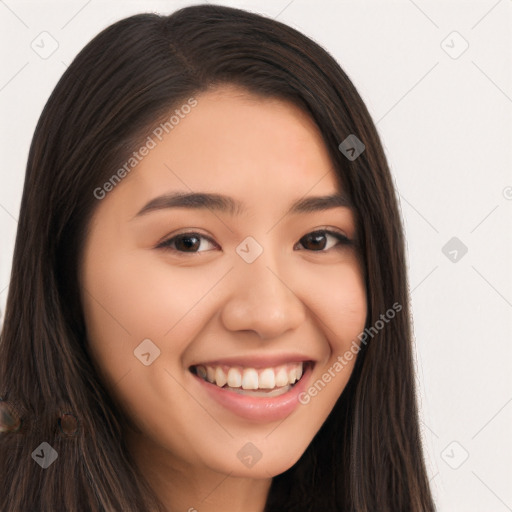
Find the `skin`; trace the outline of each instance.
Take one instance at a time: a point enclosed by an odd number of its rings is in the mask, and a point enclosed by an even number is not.
[[[91,354],[113,396],[128,413],[135,426],[127,431],[128,445],[140,469],[170,511],[231,511],[262,512],[272,477],[286,471],[298,460],[330,413],[351,375],[355,357],[307,405],[300,405],[282,422],[251,422],[235,415],[207,396],[187,369],[191,364],[230,356],[299,352],[317,360],[310,384],[321,378],[364,329],[367,307],[361,264],[353,245],[341,245],[328,233],[316,244],[303,245],[305,235],[320,229],[332,229],[352,239],[356,235],[354,212],[346,207],[295,215],[284,215],[291,203],[305,196],[323,196],[341,191],[322,137],[312,119],[294,105],[275,99],[261,99],[233,86],[224,86],[197,96],[198,105],[100,202],[91,221],[81,269],[82,298]],[[145,204],[157,196],[175,191],[217,192],[244,202],[247,213],[234,214],[206,209],[167,208],[136,216]],[[249,235],[263,247],[263,253],[250,265],[237,254],[236,247]],[[159,242],[187,232],[199,233],[207,238],[192,239],[193,249],[157,248]],[[162,353],[147,367],[134,356],[135,348],[148,337]],[[263,455],[253,467],[245,467],[236,454],[247,442],[252,442]]]

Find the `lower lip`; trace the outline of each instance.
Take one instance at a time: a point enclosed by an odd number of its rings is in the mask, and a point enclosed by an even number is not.
[[[192,375],[200,384],[209,395],[213,399],[227,409],[234,413],[238,416],[249,420],[253,422],[268,422],[282,420],[291,414],[300,403],[298,397],[306,388],[312,372],[313,363],[309,363],[305,369],[301,379],[287,392],[279,396],[270,398],[260,397],[252,397],[227,390],[209,382],[194,374]]]

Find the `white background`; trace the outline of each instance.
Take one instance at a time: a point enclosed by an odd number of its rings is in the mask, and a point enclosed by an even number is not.
[[[512,297],[512,149],[512,0],[468,2],[386,1],[359,2],[315,0],[239,1],[216,3],[254,10],[293,26],[321,44],[335,57],[358,89],[376,123],[386,151],[400,199],[406,233],[423,433],[429,473],[439,512],[512,512],[512,381],[511,373]],[[0,72],[1,149],[0,188],[0,309],[4,311],[28,149],[36,122],[53,87],[79,50],[103,28],[124,17],[141,12],[168,13],[195,2],[163,1],[32,1],[0,0],[1,67]],[[51,48],[51,37],[59,44],[55,52],[44,60],[30,46],[43,45],[47,48]],[[467,247],[467,253],[447,254],[454,249],[442,249],[453,236]]]

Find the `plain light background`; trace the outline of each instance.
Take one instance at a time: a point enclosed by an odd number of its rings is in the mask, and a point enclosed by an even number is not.
[[[378,127],[399,195],[406,234],[410,289],[414,317],[415,349],[424,442],[429,474],[439,512],[512,512],[512,379],[511,375],[512,299],[512,139],[512,0],[430,2],[417,0],[357,2],[317,0],[241,1],[210,2],[256,11],[290,25],[317,41],[332,54],[355,84]],[[0,0],[1,65],[0,70],[1,154],[0,177],[0,320],[4,312],[28,150],[36,122],[50,93],[79,50],[101,30],[121,18],[144,11],[167,14],[197,1],[101,1],[97,0],[37,1]]]

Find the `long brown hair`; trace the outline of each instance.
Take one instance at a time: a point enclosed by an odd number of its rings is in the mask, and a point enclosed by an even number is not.
[[[291,101],[303,108],[317,123],[332,158],[333,169],[355,207],[368,299],[367,329],[373,330],[381,315],[396,303],[402,306],[399,314],[362,343],[351,378],[327,420],[297,463],[287,471],[273,478],[265,512],[283,511],[434,512],[422,451],[416,396],[403,231],[391,175],[374,123],[352,82],[326,50],[291,27],[259,15],[228,7],[200,5],[182,9],[170,15],[140,14],[119,21],[102,31],[78,54],[55,87],[38,122],[29,153],[4,324],[0,342],[0,494],[2,511],[145,511],[164,510],[131,459],[122,436],[126,419],[108,394],[88,353],[77,272],[89,221],[98,200],[92,192],[106,182],[147,135],[152,126],[187,99],[220,84],[237,84],[258,95]],[[357,159],[349,159],[337,147],[352,133],[366,145]],[[57,462],[44,469],[33,458],[50,452],[40,444],[46,441],[58,455]],[[62,415],[67,413],[72,422],[63,423]]]

